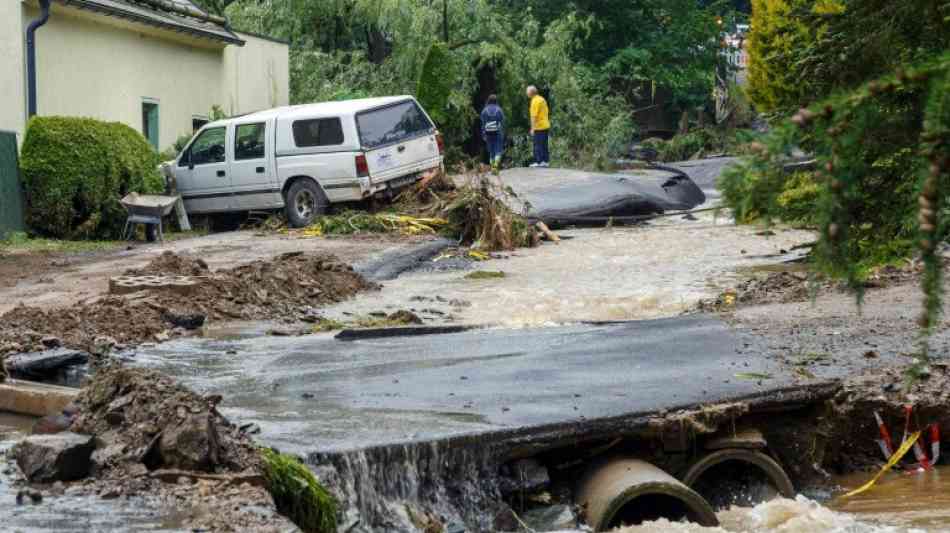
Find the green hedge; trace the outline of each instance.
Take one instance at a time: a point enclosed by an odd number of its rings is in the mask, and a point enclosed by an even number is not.
[[[128,192],[160,193],[165,187],[158,169],[159,158],[143,136],[125,124],[104,122],[87,118],[63,117],[33,117],[28,125],[22,149],[21,163],[27,202],[27,223],[33,230],[46,235],[62,238],[118,238],[127,216],[119,201]]]

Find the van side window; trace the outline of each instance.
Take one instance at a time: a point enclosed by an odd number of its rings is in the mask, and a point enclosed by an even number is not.
[[[190,157],[190,164],[197,165],[225,162],[225,127],[216,127],[204,130],[192,144],[186,157]],[[182,161],[186,160],[183,156]]]
[[[236,126],[235,139],[235,160],[263,159],[265,156],[265,123],[256,123],[252,124],[244,124]]]
[[[397,143],[431,133],[433,125],[414,101],[409,100],[378,109],[362,112],[357,115],[357,124],[361,142],[364,148],[371,149],[386,145]]]
[[[292,126],[294,140],[297,147],[331,146],[343,144],[344,138],[341,120],[338,118],[323,118],[321,119],[308,119],[295,121]]]

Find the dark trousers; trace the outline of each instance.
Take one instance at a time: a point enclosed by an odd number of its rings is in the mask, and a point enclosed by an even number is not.
[[[494,163],[496,158],[501,158],[504,150],[504,138],[502,134],[496,133],[487,133],[485,136],[485,140],[489,156],[489,163]]]
[[[534,143],[534,159],[536,163],[550,163],[549,146],[549,133],[548,129],[543,131],[535,131],[533,139]]]

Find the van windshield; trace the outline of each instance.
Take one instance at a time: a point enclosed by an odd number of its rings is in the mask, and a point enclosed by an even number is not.
[[[414,101],[410,100],[375,110],[368,111],[358,114],[356,118],[362,146],[367,149],[371,149],[386,145],[397,143],[402,141],[431,133],[435,127]]]

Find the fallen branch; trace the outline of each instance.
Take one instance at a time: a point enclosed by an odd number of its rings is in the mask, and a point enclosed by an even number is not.
[[[535,226],[548,240],[558,244],[561,240],[558,235],[551,231],[549,227],[542,221],[538,221]]]

